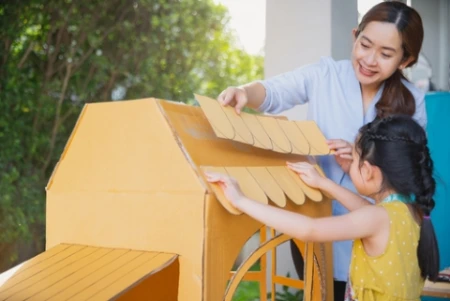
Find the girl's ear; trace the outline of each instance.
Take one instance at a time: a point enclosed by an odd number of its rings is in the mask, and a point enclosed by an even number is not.
[[[374,177],[376,172],[375,168],[376,170],[377,167],[371,164],[367,161],[364,161],[362,167],[361,166],[361,171],[363,178],[365,182],[372,180]]]
[[[366,184],[370,185],[378,191],[381,186],[383,182],[383,176],[381,170],[378,166],[373,165],[366,161],[364,161],[364,162],[361,169],[362,175],[363,178],[366,183]]]

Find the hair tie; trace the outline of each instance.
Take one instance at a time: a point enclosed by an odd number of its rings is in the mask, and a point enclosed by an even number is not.
[[[424,214],[423,219],[426,219],[430,220],[430,216],[429,215],[425,215]]]

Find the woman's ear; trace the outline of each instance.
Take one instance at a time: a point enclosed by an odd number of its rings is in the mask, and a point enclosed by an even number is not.
[[[356,34],[357,32],[357,28],[353,28],[352,30],[352,34],[353,42],[355,42],[357,38]]]
[[[411,56],[410,57],[404,60],[402,60],[398,68],[400,70],[402,70],[406,68],[411,62],[415,60],[415,57]]]

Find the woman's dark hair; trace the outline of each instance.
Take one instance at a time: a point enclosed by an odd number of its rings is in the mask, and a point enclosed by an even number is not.
[[[406,67],[411,66],[417,62],[422,45],[424,32],[421,18],[417,11],[401,2],[395,1],[385,1],[371,8],[363,17],[355,34],[356,38],[370,22],[383,22],[395,24],[402,39],[403,57],[402,62],[412,57],[413,59]],[[379,101],[376,105],[377,117],[382,118],[394,114],[405,114],[411,116],[415,113],[415,101],[413,96],[409,90],[405,87],[401,80],[405,78],[401,70],[397,69],[385,82],[384,90]]]
[[[430,214],[435,205],[433,198],[436,184],[433,175],[433,164],[427,144],[427,138],[424,129],[410,117],[406,115],[393,115],[383,119],[377,119],[361,128],[355,144],[355,149],[360,156],[360,164],[367,160],[370,164],[380,167],[383,177],[382,189],[392,189],[398,193],[411,197],[413,206],[421,220],[420,237],[417,250],[417,255],[422,277],[435,280],[439,272],[439,253],[433,225],[430,218]]]

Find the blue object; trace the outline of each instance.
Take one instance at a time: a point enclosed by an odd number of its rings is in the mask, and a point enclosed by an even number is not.
[[[440,270],[450,266],[450,238],[449,234],[450,228],[450,92],[436,92],[434,93],[428,93],[425,97],[426,108],[428,119],[427,131],[430,151],[434,164],[437,187],[435,198],[436,205],[431,215],[432,221],[435,228],[439,246],[440,258]],[[423,297],[422,301],[440,300],[450,300],[449,298],[439,298]]]

